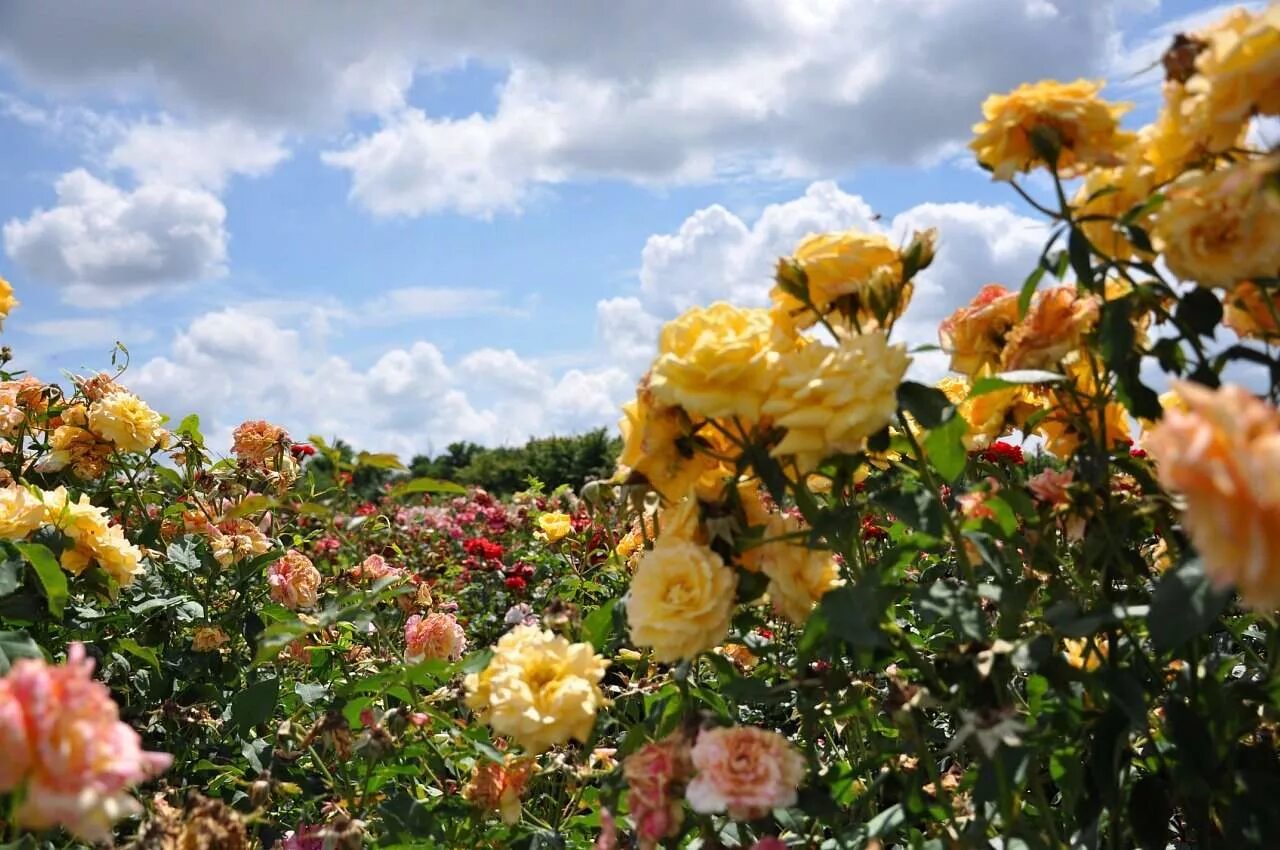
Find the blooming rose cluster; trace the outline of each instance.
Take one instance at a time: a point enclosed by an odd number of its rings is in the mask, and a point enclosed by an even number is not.
[[[417,613],[409,617],[405,625],[406,663],[416,663],[425,660],[436,660],[455,661],[461,658],[466,649],[467,642],[464,631],[451,613],[436,612],[423,616]]]
[[[319,572],[309,558],[296,550],[290,550],[268,567],[267,574],[270,595],[273,600],[292,610],[299,610],[314,607],[317,601],[321,577]]]

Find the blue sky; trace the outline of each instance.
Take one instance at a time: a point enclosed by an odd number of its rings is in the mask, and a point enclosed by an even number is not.
[[[379,5],[376,12],[296,0],[264,6],[242,1],[191,7],[155,0],[122,6],[78,0],[50,8],[36,0],[15,0],[0,7],[0,270],[24,302],[3,328],[20,366],[47,379],[104,367],[115,339],[127,344],[132,362],[122,381],[175,419],[194,410],[221,440],[243,417],[273,418],[300,436],[318,432],[409,455],[465,438],[492,444],[612,423],[650,354],[658,325],[689,304],[725,298],[760,304],[773,258],[813,230],[861,226],[896,233],[936,224],[944,250],[902,328],[909,340],[930,342],[936,321],[988,281],[1020,282],[1044,235],[1008,193],[974,168],[962,149],[984,94],[1043,77],[1109,77],[1113,96],[1138,101],[1137,120],[1148,114],[1159,83],[1155,72],[1132,78],[1176,29],[1220,7],[1181,0],[932,0],[921,2],[734,0],[551,4],[536,16],[522,3]],[[932,376],[941,364],[924,355],[916,369]]]

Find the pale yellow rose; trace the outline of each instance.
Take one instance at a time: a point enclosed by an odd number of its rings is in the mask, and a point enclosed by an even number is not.
[[[488,666],[479,673],[469,674],[465,679],[466,703],[499,734],[508,736],[532,754],[536,754],[573,739],[585,744],[590,737],[597,711],[607,702],[599,686],[609,662],[597,655],[588,643],[571,643],[562,637],[532,626],[518,625],[498,640]]]
[[[810,547],[803,538],[778,539],[807,530],[802,520],[775,515],[764,533],[766,542],[759,546],[756,561],[759,568],[770,580],[767,591],[771,605],[781,615],[797,625],[804,625],[815,606],[825,594],[841,584],[838,565],[832,551]]]
[[[88,412],[88,427],[96,435],[114,444],[119,450],[127,452],[147,452],[159,444],[163,438],[162,417],[135,395],[122,391],[115,391],[90,404]]]
[[[1245,604],[1264,613],[1280,608],[1280,509],[1280,412],[1242,387],[1229,385],[1214,390],[1181,381],[1174,388],[1187,409],[1167,408],[1161,421],[1148,434],[1144,445],[1154,460],[1161,485],[1185,499],[1182,521],[1202,560],[1206,575],[1218,586],[1235,586]]]
[[[44,494],[46,521],[67,536],[71,544],[64,549],[60,561],[63,568],[75,575],[79,575],[95,562],[121,585],[129,585],[141,571],[142,552],[127,539],[119,526],[112,525],[104,509],[91,504],[87,495],[81,494],[78,500],[72,500],[63,486]]]
[[[1272,157],[1266,160],[1242,163],[1215,172],[1190,174],[1168,188],[1166,201],[1158,213],[1154,235],[1169,269],[1181,279],[1196,282],[1203,286],[1229,288],[1246,279],[1276,276],[1280,271],[1280,189],[1275,185],[1280,165],[1280,158]]]
[[[1272,3],[1267,9],[1255,14],[1237,9],[1204,36],[1205,47],[1196,58],[1196,73],[1188,79],[1186,85],[1188,94],[1203,101],[1202,109],[1204,132],[1211,150],[1226,151],[1235,145],[1242,129],[1254,115],[1280,115],[1280,5]]]
[[[30,490],[21,486],[11,485],[0,489],[0,538],[12,540],[22,540],[46,521],[46,510],[43,500],[32,494]]]
[[[1104,84],[1081,79],[1070,83],[1049,80],[1023,85],[1006,94],[989,96],[981,106],[985,120],[974,126],[975,138],[970,145],[980,163],[990,169],[997,180],[1008,180],[1016,174],[1046,164],[1032,142],[1032,133],[1039,132],[1055,138],[1059,146],[1058,173],[1064,176],[1077,176],[1096,166],[1118,164],[1120,152],[1132,142],[1133,135],[1120,130],[1118,120],[1130,107],[1126,104],[1111,104],[1097,96]]]
[[[1152,253],[1135,248],[1124,229],[1116,222],[1131,210],[1149,199],[1155,186],[1155,170],[1143,164],[1127,164],[1121,167],[1091,171],[1085,178],[1073,202],[1075,218],[1080,222],[1080,228],[1094,247],[1108,257],[1123,260],[1135,257],[1145,260],[1154,258]],[[1150,229],[1151,213],[1147,212],[1132,221],[1131,225],[1144,229]]]
[[[778,361],[778,376],[774,391],[763,410],[786,433],[783,439],[771,452],[776,457],[792,456],[802,474],[812,471],[823,459],[837,453],[860,451],[868,437],[887,426],[897,411],[896,392],[910,362],[903,345],[890,345],[883,331],[859,335],[847,335],[834,346],[816,343],[783,354]]]
[[[771,325],[768,310],[740,308],[718,301],[707,308],[695,307],[665,325],[659,339],[659,354],[650,373],[649,386],[656,399],[663,404],[681,407],[692,416],[703,418],[741,418],[752,423],[760,418],[760,410],[772,381],[771,363],[777,356],[770,346]]]
[[[737,580],[734,573],[714,551],[671,528],[666,527],[653,548],[643,553],[636,568],[625,603],[632,644],[652,648],[656,661],[670,662],[693,658],[721,643],[728,632],[734,605]]]
[[[49,444],[51,451],[40,464],[41,471],[54,472],[69,468],[76,477],[87,480],[97,479],[106,471],[107,463],[113,446],[88,429],[88,410],[81,404],[74,404],[64,409],[50,438]]]
[[[1108,645],[1104,637],[1094,639],[1084,638],[1072,639],[1068,638],[1063,640],[1064,646],[1064,654],[1068,663],[1074,668],[1087,672],[1097,669],[1106,658],[1108,654],[1107,649]]]

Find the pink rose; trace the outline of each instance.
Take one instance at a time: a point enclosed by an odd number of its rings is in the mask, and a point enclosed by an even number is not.
[[[19,825],[36,831],[60,825],[83,840],[96,843],[111,840],[111,824],[119,818],[138,813],[142,808],[126,790],[168,768],[173,758],[168,754],[143,751],[139,735],[119,719],[118,709],[104,685],[91,679],[94,664],[80,643],[72,643],[65,665],[50,666],[42,660],[19,659],[0,682],[0,753],[0,794],[26,788],[14,817]]]
[[[295,550],[290,550],[281,558],[270,565],[267,572],[271,598],[277,602],[292,610],[313,607],[316,603],[321,576],[312,563],[306,556]]]
[[[774,732],[752,727],[706,729],[700,733],[691,753],[695,776],[687,788],[686,797],[694,811],[707,814],[727,811],[732,819],[744,821],[758,819],[774,809],[795,805],[797,789],[805,774],[805,760],[784,737]]]
[[[424,617],[416,614],[408,618],[405,626],[406,662],[415,663],[428,659],[447,660],[454,661],[460,659],[466,648],[466,639],[464,631],[451,614],[436,612]]]
[[[1051,469],[1047,469],[1029,479],[1027,483],[1028,488],[1037,500],[1048,505],[1056,505],[1065,503],[1068,498],[1068,489],[1073,481],[1073,470],[1058,471]]]

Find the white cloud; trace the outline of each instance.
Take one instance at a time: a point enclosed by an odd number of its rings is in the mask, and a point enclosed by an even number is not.
[[[884,226],[861,197],[845,192],[829,180],[811,184],[801,198],[767,207],[750,224],[717,204],[693,212],[674,233],[653,235],[647,240],[642,256],[639,297],[605,299],[597,305],[598,334],[621,368],[634,376],[643,372],[654,354],[658,325],[690,306],[723,299],[739,305],[765,305],[777,259],[790,253],[805,235],[853,228],[884,233],[905,244],[912,232],[935,226],[939,231],[938,255],[932,267],[919,275],[913,302],[899,324],[898,337],[913,344],[936,343],[937,323],[957,307],[971,299],[982,285],[995,281],[1016,288],[1034,266],[1048,233],[1041,223],[1000,206],[967,203],[921,204],[902,213]],[[922,378],[941,375],[946,358],[934,353],[918,355],[915,374]]]
[[[506,445],[554,432],[573,433],[615,422],[618,407],[632,387],[630,379],[618,369],[570,370],[559,377],[510,350],[480,348],[451,361],[436,345],[421,339],[387,349],[365,369],[329,352],[325,339],[314,339],[280,319],[238,307],[200,315],[175,336],[167,355],[152,358],[128,371],[122,380],[159,410],[177,418],[191,412],[201,413],[207,434],[222,440],[241,419],[263,417],[283,424],[300,437],[312,433],[340,437],[362,448],[394,451],[405,456],[438,450],[456,439]]]
[[[34,277],[65,288],[63,299],[83,306],[107,304],[135,298],[160,285],[216,278],[225,273],[227,233],[224,227],[226,212],[221,200],[206,191],[159,184],[145,184],[129,192],[78,169],[61,176],[55,185],[57,205],[47,210],[39,209],[26,219],[12,219],[3,226],[5,253]]]
[[[354,318],[367,324],[388,324],[417,319],[449,319],[503,313],[518,313],[521,309],[510,303],[508,298],[501,290],[478,288],[414,286],[388,290],[360,306]]]
[[[874,162],[915,162],[944,155],[967,136],[983,96],[1032,78],[1102,73],[1114,56],[1117,11],[1132,0],[928,0],[924,2],[729,0],[558,4],[554,13],[535,14],[517,0],[503,0],[485,5],[398,3],[368,9],[313,0],[283,0],[268,7],[244,0],[188,8],[159,0],[145,0],[127,19],[101,4],[77,2],[52,17],[32,3],[10,3],[0,10],[0,59],[33,84],[53,90],[89,90],[152,103],[207,124],[252,127],[268,142],[281,130],[302,133],[343,127],[351,115],[377,115],[378,125],[329,150],[324,161],[351,173],[351,200],[378,215],[409,216],[445,211],[481,216],[520,210],[540,187],[603,177],[647,184],[703,182],[729,176],[816,177]],[[414,76],[453,72],[465,62],[506,73],[492,111],[451,118],[432,115],[412,102]],[[975,50],[973,45],[995,43],[999,49]]]
[[[128,169],[139,182],[194,187],[220,192],[231,174],[255,177],[268,173],[289,155],[280,133],[262,133],[242,124],[226,120],[204,125],[183,125],[166,115],[156,121],[138,123],[129,127],[107,155],[108,167]]]

